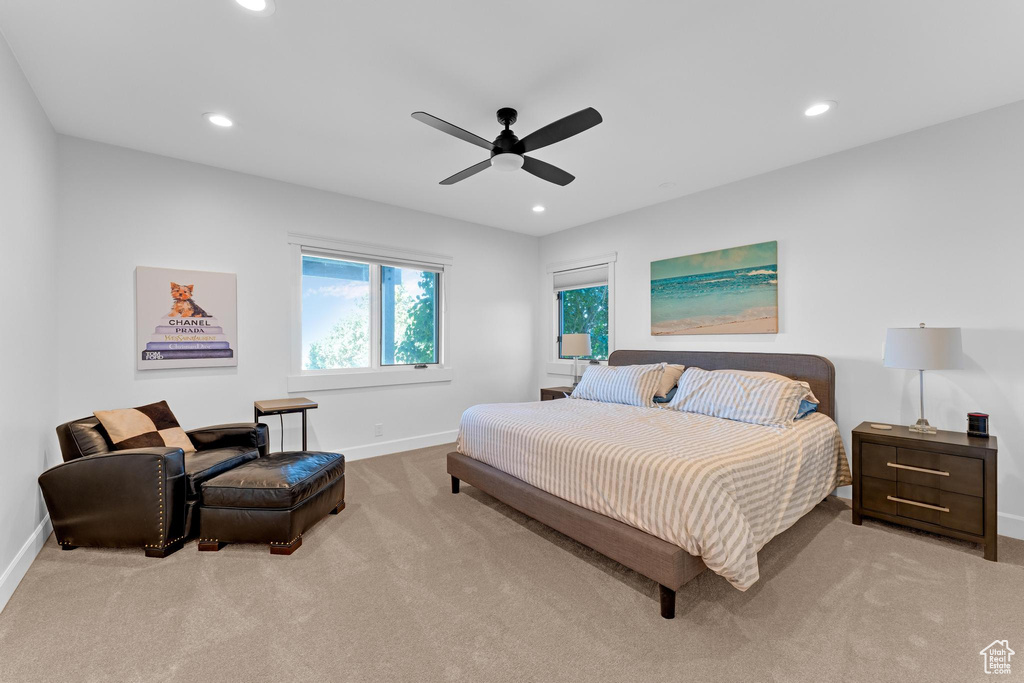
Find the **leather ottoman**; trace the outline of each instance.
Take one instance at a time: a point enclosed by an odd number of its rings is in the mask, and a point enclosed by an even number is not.
[[[328,513],[336,514],[345,508],[345,460],[342,454],[327,452],[295,451],[269,454],[242,464],[203,483],[202,487],[199,542],[199,551],[217,551],[227,543],[269,543],[272,554],[289,555],[301,545],[302,534]]]

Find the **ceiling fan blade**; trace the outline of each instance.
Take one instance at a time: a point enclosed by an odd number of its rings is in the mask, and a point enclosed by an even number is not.
[[[543,127],[521,139],[517,145],[516,151],[520,153],[530,152],[563,140],[578,134],[602,122],[602,116],[593,108],[586,108]]]
[[[568,185],[576,178],[567,172],[557,167],[542,161],[528,157],[524,157],[524,163],[522,169],[546,181],[562,186]]]
[[[491,151],[494,147],[493,143],[454,125],[424,112],[415,112],[410,115],[415,119],[443,132]]]
[[[470,177],[490,167],[491,165],[490,159],[488,159],[461,171],[451,176],[440,182],[441,185],[451,185]]]

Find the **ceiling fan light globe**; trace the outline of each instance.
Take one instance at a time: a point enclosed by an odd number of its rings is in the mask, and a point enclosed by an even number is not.
[[[524,156],[512,153],[501,153],[494,155],[491,159],[491,164],[494,169],[499,171],[508,172],[518,170],[522,168],[524,163]]]
[[[238,5],[256,15],[265,17],[274,14],[275,8],[274,0],[235,0]]]

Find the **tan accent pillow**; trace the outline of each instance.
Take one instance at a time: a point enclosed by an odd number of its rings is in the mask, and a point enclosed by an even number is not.
[[[101,422],[116,450],[152,447],[178,447],[187,453],[197,450],[179,424],[165,401],[135,408],[93,412],[95,417]]]
[[[658,397],[664,398],[671,389],[677,384],[685,369],[684,365],[667,364],[658,389],[654,395]]]

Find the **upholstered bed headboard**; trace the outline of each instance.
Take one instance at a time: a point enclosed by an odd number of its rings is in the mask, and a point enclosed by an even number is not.
[[[821,356],[802,354],[725,352],[654,350],[617,350],[610,355],[609,364],[615,366],[659,363],[663,362],[698,367],[706,370],[731,369],[752,371],[773,372],[796,380],[808,382],[819,402],[818,411],[835,420],[835,368],[831,361]]]

